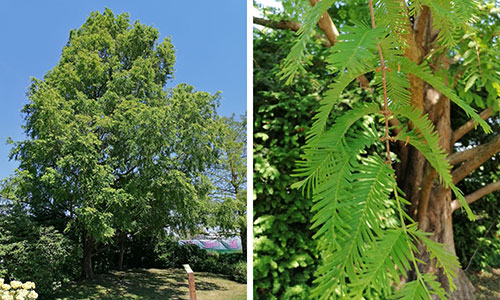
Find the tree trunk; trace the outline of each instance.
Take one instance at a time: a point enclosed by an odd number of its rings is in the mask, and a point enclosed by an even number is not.
[[[247,253],[247,248],[246,250],[247,242],[247,231],[246,226],[241,226],[240,231],[240,235],[242,248],[243,258],[246,259]]]
[[[451,191],[441,186],[435,186],[432,191],[425,223],[421,224],[427,226],[423,230],[433,233],[432,239],[443,244],[449,250],[454,254],[456,254],[454,243],[452,221],[451,198]],[[476,299],[473,286],[461,268],[457,269],[457,278],[453,281],[457,288],[448,299],[461,300],[472,300]],[[418,257],[427,263],[421,270],[425,272],[432,272],[438,276],[438,280],[445,289],[449,292],[449,283],[445,275],[443,274],[442,269],[436,269],[434,265],[430,261],[429,256],[424,251]]]
[[[119,240],[120,247],[120,251],[118,265],[118,270],[123,270],[123,264],[124,256],[125,244],[126,234],[124,233],[120,233]]]
[[[442,243],[447,249],[456,254],[453,235],[451,200],[451,190],[442,186],[437,179],[437,174],[421,154],[413,148],[404,150],[400,146],[399,151],[402,155],[402,162],[396,166],[398,184],[406,194],[406,198],[411,202],[410,215],[419,222],[419,228],[427,232],[432,232],[432,240]],[[424,95],[424,110],[433,122],[440,138],[440,144],[448,153],[452,153],[452,130],[450,122],[450,101],[431,87],[426,87]],[[475,300],[474,288],[463,271],[459,268],[457,272],[457,278],[453,281],[458,288],[451,294],[449,299],[462,300]],[[417,257],[427,264],[420,266],[421,272],[434,273],[445,290],[449,291],[450,284],[442,271],[433,264],[424,249],[419,248],[421,253]]]
[[[89,279],[95,279],[96,277],[93,268],[92,257],[94,245],[94,239],[90,236],[89,236],[87,231],[85,230],[84,229],[82,238],[83,248],[83,257],[84,255],[83,264],[83,272],[84,278]]]

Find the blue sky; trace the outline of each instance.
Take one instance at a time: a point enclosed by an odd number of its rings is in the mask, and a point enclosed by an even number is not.
[[[131,21],[139,20],[144,24],[156,27],[161,34],[160,41],[170,35],[176,51],[175,79],[166,86],[171,87],[178,83],[187,82],[198,90],[211,92],[222,91],[222,99],[218,114],[230,116],[233,112],[240,116],[246,112],[246,0],[228,0],[210,1],[202,0],[180,1],[134,1],[130,0],[100,1],[71,1],[53,0],[51,1],[2,1],[0,5],[0,32],[2,39],[0,50],[0,180],[12,173],[18,165],[16,161],[9,161],[8,156],[11,146],[5,143],[8,137],[12,137],[15,141],[23,140],[24,136],[22,128],[23,116],[20,111],[27,102],[26,94],[30,76],[40,78],[57,64],[63,47],[68,39],[70,30],[80,27],[92,11],[102,11],[106,6],[116,14],[129,12]]]

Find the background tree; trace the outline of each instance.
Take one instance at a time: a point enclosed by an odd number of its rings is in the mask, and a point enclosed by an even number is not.
[[[246,133],[246,116],[242,116],[238,122],[233,114],[230,118],[226,117],[220,118],[221,126],[219,131],[220,137],[220,156],[211,176],[214,186],[213,196],[217,202],[215,209],[215,226],[218,226],[222,234],[227,235],[239,234],[242,242],[243,257],[246,257],[246,236],[247,232],[246,219]]]
[[[193,229],[204,222],[204,210],[208,204],[209,180],[202,174],[216,160],[215,137],[215,111],[220,96],[198,91],[186,84],[181,84],[172,89],[164,90],[166,82],[172,78],[175,59],[173,46],[168,38],[158,44],[158,30],[135,21],[131,26],[127,13],[116,16],[107,8],[103,13],[94,12],[79,29],[71,31],[68,43],[63,49],[59,63],[41,79],[33,79],[28,95],[29,103],[24,107],[26,140],[15,143],[10,157],[18,160],[16,198],[28,205],[30,213],[40,220],[54,218],[65,221],[66,229],[80,233],[83,252],[83,270],[86,278],[94,278],[92,259],[98,247],[112,242],[114,238],[139,232],[157,231],[174,224],[186,230]]]
[[[447,244],[450,250],[454,251],[450,207],[451,199],[445,200],[452,195],[450,190],[441,188],[438,183],[433,189],[433,182],[437,175],[424,172],[424,168],[431,169],[430,165],[425,167],[426,162],[421,154],[409,154],[404,151],[417,153],[417,150],[405,150],[393,144],[392,150],[397,153],[402,159],[400,166],[396,170],[399,185],[403,188],[411,202],[410,212],[420,223],[421,228],[427,230],[434,229],[434,239]],[[446,64],[442,60],[446,62],[447,52],[441,50],[447,47],[446,42],[442,43],[447,33],[447,25],[443,23],[446,18],[437,8],[425,1],[423,8],[417,12],[409,34],[407,42],[410,46],[408,51],[405,55],[411,59],[420,63],[424,61],[431,64],[435,71],[443,72],[447,70]],[[461,81],[459,75],[455,78],[457,82],[451,80],[447,81],[458,85],[462,84],[463,95],[469,92],[469,96],[464,96],[469,103],[474,102],[483,106],[495,106],[497,95],[495,89],[496,75],[483,73],[483,81],[479,82],[477,80],[480,76],[473,76],[483,70],[490,70],[495,63],[489,51],[478,48],[469,40],[467,46],[476,48],[475,62],[486,62],[483,68],[479,65],[471,67],[471,49],[460,49],[466,39],[470,38],[469,32],[460,32],[461,27],[457,25],[452,28],[458,35],[462,34],[464,38],[454,50],[452,54],[468,52],[467,59],[448,60],[453,62],[452,66],[462,70],[458,73],[454,70],[453,74],[469,74]],[[438,96],[434,100],[442,99],[434,103],[427,98],[435,91],[430,85],[424,85],[424,81],[410,75],[410,87],[412,103],[418,107],[425,108],[425,112],[429,114],[436,124],[437,129],[442,139],[447,140],[451,135],[452,130],[448,120],[448,126],[439,126],[439,122],[447,122],[441,113],[450,114],[450,108],[441,106],[435,103],[449,103],[448,99]],[[331,7],[329,11],[335,19],[335,23],[327,22],[331,17],[325,15],[320,19],[319,26],[326,36],[329,44],[336,44],[336,28],[342,28],[342,19],[346,20],[346,15],[355,11],[351,16],[360,13],[362,17],[355,20],[368,19],[367,7],[365,2],[365,9],[353,10],[359,3],[355,1],[347,4],[337,4]],[[463,179],[457,174],[469,170],[463,174],[468,174],[486,160],[499,149],[490,142],[490,147],[478,147],[475,153],[480,153],[480,149],[489,148],[490,151],[484,151],[477,158],[475,164],[470,161],[454,171],[453,175],[455,183]],[[298,30],[302,25],[295,20],[270,20],[254,18],[255,23],[276,28],[288,28],[292,30]],[[481,16],[482,21],[477,24],[494,24],[497,16],[491,16],[490,12],[493,6],[480,6],[477,14]],[[459,273],[459,291],[454,294],[455,297],[473,297],[468,284],[463,278],[463,274]],[[474,122],[470,121],[464,126],[456,130],[455,138],[459,138],[457,134],[463,130],[468,131],[472,129]],[[491,32],[483,35],[488,37],[487,42],[489,46],[483,48],[496,48],[495,39],[491,39]],[[470,88],[479,83],[477,90],[486,92],[482,98],[474,95]],[[285,1],[285,7],[294,9],[304,7],[304,3],[295,6]],[[491,114],[493,107],[480,115],[486,120]],[[478,25],[474,30],[474,40],[477,33],[482,31],[482,25]],[[433,14],[435,27],[439,30],[429,30],[433,26],[429,14]],[[413,160],[420,161],[420,165],[406,165]],[[358,77],[358,81],[362,87],[365,87],[363,77]],[[419,172],[420,175],[401,173],[406,171]],[[451,148],[444,143],[444,148],[451,153]],[[440,281],[446,286],[447,282],[441,277]],[[488,191],[493,191],[494,185],[490,185]],[[425,54],[419,53],[411,50],[421,50]],[[418,212],[412,209],[420,206]],[[456,18],[455,22],[460,22],[460,18]],[[314,5],[317,1],[309,1]],[[452,139],[451,146],[456,141]],[[482,15],[486,11],[488,16]],[[409,161],[407,157],[414,157]],[[421,181],[424,177],[428,181]],[[424,47],[419,49],[421,43]],[[407,180],[405,186],[403,180]],[[427,106],[422,105],[428,102]],[[458,207],[455,203],[453,207]],[[417,43],[415,47],[415,38]]]

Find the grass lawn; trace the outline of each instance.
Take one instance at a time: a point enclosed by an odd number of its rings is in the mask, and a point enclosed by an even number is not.
[[[490,271],[483,271],[473,275],[469,277],[474,285],[476,289],[476,295],[478,300],[500,300],[500,269],[491,268]]]
[[[97,280],[79,282],[66,287],[60,292],[56,300],[81,300],[86,299],[90,300],[99,299],[107,300],[126,299],[145,299],[160,300],[169,299],[174,300],[183,299],[189,299],[189,292],[186,272],[182,269],[137,269],[120,272],[121,271],[113,271],[109,274],[105,274],[99,275]],[[228,280],[221,276],[209,273],[194,273],[197,298],[199,300],[214,300],[218,299],[231,300],[242,300],[246,299],[246,284],[242,284]],[[120,282],[120,276],[124,276],[122,282]]]

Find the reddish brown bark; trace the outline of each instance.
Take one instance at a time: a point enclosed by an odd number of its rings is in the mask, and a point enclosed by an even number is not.
[[[419,223],[419,228],[427,232],[433,232],[432,239],[443,244],[449,250],[455,254],[452,222],[451,191],[438,183],[436,172],[419,152],[414,147],[399,147],[396,149],[401,158],[401,163],[396,166],[398,184],[406,194],[406,198],[411,202],[410,213]],[[427,114],[434,124],[440,138],[440,145],[446,152],[451,153],[453,148],[452,138],[453,134],[450,119],[450,101],[434,89],[416,77],[409,76],[412,105],[421,109]],[[420,63],[430,48],[433,37],[432,32],[432,17],[428,8],[424,7],[414,23],[413,31],[408,34],[407,39],[409,47],[405,54],[410,60]],[[461,269],[457,269],[457,277],[454,282],[458,289],[449,298],[460,300],[475,299],[473,286]],[[419,247],[420,251],[418,258],[427,264],[420,265],[421,271],[436,274],[440,283],[448,292],[450,286],[447,278],[440,269],[435,266],[425,249]],[[442,66],[447,67],[447,60],[437,62]]]
[[[328,13],[329,12],[325,12],[320,18],[318,24],[320,28],[324,33],[332,45],[334,45],[338,36],[339,36],[339,32],[336,27]],[[319,3],[319,0],[310,0],[311,6],[315,6],[318,1]]]

